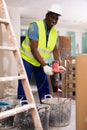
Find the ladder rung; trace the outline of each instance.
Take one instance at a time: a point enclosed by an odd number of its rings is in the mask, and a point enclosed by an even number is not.
[[[5,111],[0,113],[0,120],[10,116],[12,116],[19,113],[26,111],[30,109],[35,108],[35,105],[33,104],[27,104],[23,106],[22,106],[12,109]]]
[[[9,24],[9,21],[6,19],[0,18],[0,23],[5,24]]]
[[[4,50],[11,51],[16,51],[18,49],[15,47],[10,47],[4,46],[0,46],[0,50]]]
[[[18,76],[14,76],[4,77],[0,77],[0,82],[4,82],[16,80],[21,79],[25,79],[25,75],[22,75]]]

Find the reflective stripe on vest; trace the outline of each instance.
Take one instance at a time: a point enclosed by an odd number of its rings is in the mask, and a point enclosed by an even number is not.
[[[49,57],[50,57],[50,55],[54,48],[57,40],[57,32],[55,28],[53,27],[50,31],[48,40],[47,47],[46,46],[46,33],[44,25],[44,22],[42,21],[37,21],[36,24],[37,22],[39,37],[38,44],[38,48],[37,48],[41,56],[45,62],[47,62]],[[22,43],[22,47],[20,49],[21,56],[30,63],[34,65],[35,66],[40,66],[40,64],[34,57],[31,52],[30,44],[30,40],[26,34],[26,37],[24,41]]]

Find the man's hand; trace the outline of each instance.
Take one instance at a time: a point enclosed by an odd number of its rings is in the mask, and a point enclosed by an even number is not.
[[[53,75],[54,74],[53,71],[52,67],[51,67],[47,65],[46,64],[43,68],[45,74],[49,75]]]
[[[65,67],[64,67],[60,65],[59,68],[61,70],[62,70],[66,71]]]

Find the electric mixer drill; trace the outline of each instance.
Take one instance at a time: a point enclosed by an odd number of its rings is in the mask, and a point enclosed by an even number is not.
[[[59,77],[62,72],[63,74],[66,70],[63,66],[59,66],[59,65],[58,61],[53,61],[52,64],[52,68],[54,72],[54,76],[53,74],[54,78],[54,79],[56,90],[57,93],[58,91],[58,97],[60,97],[59,92],[60,88],[59,90],[59,85],[58,85],[60,77]]]

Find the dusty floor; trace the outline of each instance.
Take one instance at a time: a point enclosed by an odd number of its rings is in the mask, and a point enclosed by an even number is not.
[[[75,118],[76,114],[75,101],[73,100],[71,100],[71,117],[70,124],[67,126],[59,127],[55,127],[49,126],[49,130],[76,130],[76,121],[75,123],[76,119],[76,116]],[[39,103],[38,95],[35,91],[34,94],[35,102],[38,103]],[[17,130],[17,128],[9,129],[9,128],[5,130]],[[0,130],[2,130],[1,127]],[[3,130],[4,130],[4,129],[3,128]]]

